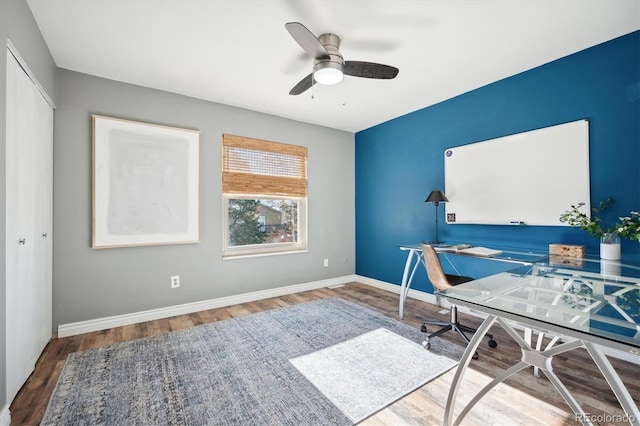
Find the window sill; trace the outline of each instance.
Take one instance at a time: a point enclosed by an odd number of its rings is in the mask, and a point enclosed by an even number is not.
[[[223,261],[230,260],[242,259],[260,257],[287,255],[303,253],[307,253],[309,249],[301,249],[297,250],[274,252],[261,253],[243,254],[223,255]]]

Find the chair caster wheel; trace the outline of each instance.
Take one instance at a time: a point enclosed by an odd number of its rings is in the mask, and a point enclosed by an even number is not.
[[[426,349],[430,349],[430,342],[427,340],[426,340],[422,342],[422,346]]]
[[[479,356],[478,352],[475,352],[472,357],[473,360],[478,360]]]
[[[425,324],[423,324],[422,326],[421,324],[420,331],[424,333],[428,332],[427,331],[427,328]]]
[[[498,347],[497,346],[497,342],[494,340],[492,339],[488,341],[488,343],[489,347],[494,348]]]

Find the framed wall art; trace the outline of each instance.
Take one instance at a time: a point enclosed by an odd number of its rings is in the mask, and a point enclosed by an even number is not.
[[[92,248],[124,247],[129,246],[194,243],[199,242],[199,131],[144,123],[96,115],[92,115],[93,166],[93,195]]]

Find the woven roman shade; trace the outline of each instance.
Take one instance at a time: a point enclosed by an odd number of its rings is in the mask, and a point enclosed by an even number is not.
[[[223,134],[223,193],[230,194],[265,195],[300,197],[305,197],[307,188],[307,173],[306,169],[307,157],[307,148],[298,146],[232,135]]]

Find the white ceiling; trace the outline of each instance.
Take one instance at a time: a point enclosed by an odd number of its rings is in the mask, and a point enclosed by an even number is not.
[[[140,85],[352,132],[361,130],[628,33],[640,29],[640,1],[636,0],[389,0],[385,1],[215,0],[27,0],[57,65],[63,68],[119,81]],[[316,35],[331,31],[342,38],[341,52],[346,60],[377,62],[399,67],[400,72],[394,80],[377,80],[349,77],[336,86],[317,86],[299,96],[289,96],[288,91],[311,70],[312,61],[286,31],[284,24],[291,21],[301,22]]]

